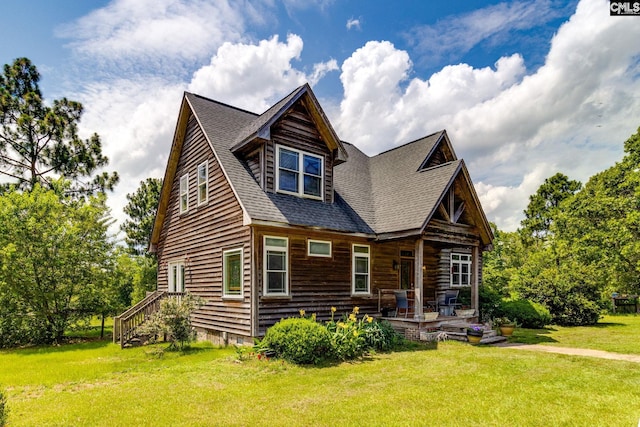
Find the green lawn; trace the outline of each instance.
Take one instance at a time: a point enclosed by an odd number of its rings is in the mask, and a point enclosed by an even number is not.
[[[518,329],[510,340],[512,342],[517,342],[558,346],[593,349],[630,354],[640,354],[640,315],[608,315],[603,317],[597,325],[589,327],[570,327],[550,326],[542,330],[528,329]]]
[[[303,368],[276,361],[238,361],[235,349],[220,349],[201,343],[187,353],[166,353],[162,359],[151,356],[149,347],[124,350],[108,342],[95,341],[82,344],[0,352],[0,383],[9,396],[10,426],[261,426],[422,426],[426,425],[477,426],[586,426],[636,426],[640,417],[640,366],[634,363],[533,352],[523,352],[486,346],[472,346],[456,341],[389,354],[375,355],[363,361],[320,368]],[[537,335],[530,331],[518,331],[514,340],[539,339],[541,343],[581,347],[577,335],[586,338],[584,347],[630,352],[633,335],[640,338],[640,323],[635,316],[605,317],[603,326],[588,328],[551,328]]]

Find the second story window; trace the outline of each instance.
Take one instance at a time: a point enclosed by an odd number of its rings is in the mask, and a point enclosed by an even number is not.
[[[198,188],[198,205],[202,204],[207,203],[208,199],[208,162],[206,161],[199,165],[197,171],[198,180],[197,184]]]
[[[180,213],[184,213],[188,211],[189,207],[188,199],[189,195],[189,178],[187,173],[180,178],[180,195],[179,199],[180,207]]]
[[[277,146],[277,191],[309,198],[322,199],[323,179],[323,161],[322,157],[294,149]]]

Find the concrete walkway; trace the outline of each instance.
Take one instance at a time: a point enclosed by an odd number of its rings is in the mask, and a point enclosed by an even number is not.
[[[535,344],[537,345],[514,343],[498,343],[493,346],[504,348],[522,350],[535,351],[553,353],[578,356],[593,357],[612,360],[617,360],[640,363],[640,355],[636,355],[616,353],[606,351],[578,348],[574,348],[550,346]]]

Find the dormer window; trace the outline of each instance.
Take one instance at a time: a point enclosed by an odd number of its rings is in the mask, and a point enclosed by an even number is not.
[[[323,158],[309,153],[294,149],[277,146],[277,191],[283,193],[296,195],[300,197],[310,198],[322,200],[323,180]]]

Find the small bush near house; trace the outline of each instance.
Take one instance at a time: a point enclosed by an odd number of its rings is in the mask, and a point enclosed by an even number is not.
[[[352,312],[336,322],[333,317],[336,308],[332,308],[332,320],[323,325],[315,321],[315,316],[304,318],[304,310],[300,311],[301,317],[281,320],[268,330],[263,340],[257,344],[256,349],[258,353],[269,354],[299,364],[319,364],[323,362],[338,360],[343,361],[359,358],[371,350],[380,351],[386,351],[391,350],[403,343],[404,339],[394,331],[389,322],[378,322],[366,314],[360,318],[356,317],[359,310],[356,306]]]
[[[503,296],[498,292],[492,288],[487,286],[480,286],[479,289],[480,315],[481,321],[487,321],[493,318],[501,317],[500,308],[502,302]]]
[[[195,332],[191,325],[191,314],[204,304],[204,299],[186,292],[182,298],[170,298],[162,300],[159,311],[153,315],[149,322],[142,325],[141,329],[141,333],[150,336],[152,341],[159,336],[164,335],[170,343],[168,349],[173,350],[184,350],[191,341],[195,339]]]
[[[381,321],[374,321],[370,323],[366,323],[364,326],[365,332],[365,340],[367,347],[379,351],[390,351],[402,344],[404,338],[396,332],[388,321],[383,320]]]
[[[283,319],[267,330],[264,338],[258,345],[257,351],[267,353],[273,352],[275,356],[297,364],[318,364],[332,359],[331,336],[326,328],[312,319],[302,317]]]
[[[496,311],[498,315],[497,317],[505,317],[516,320],[519,326],[526,328],[538,329],[542,328],[546,325],[551,323],[552,318],[548,309],[542,305],[538,303],[523,299],[517,299],[515,300],[510,300],[502,301]]]

